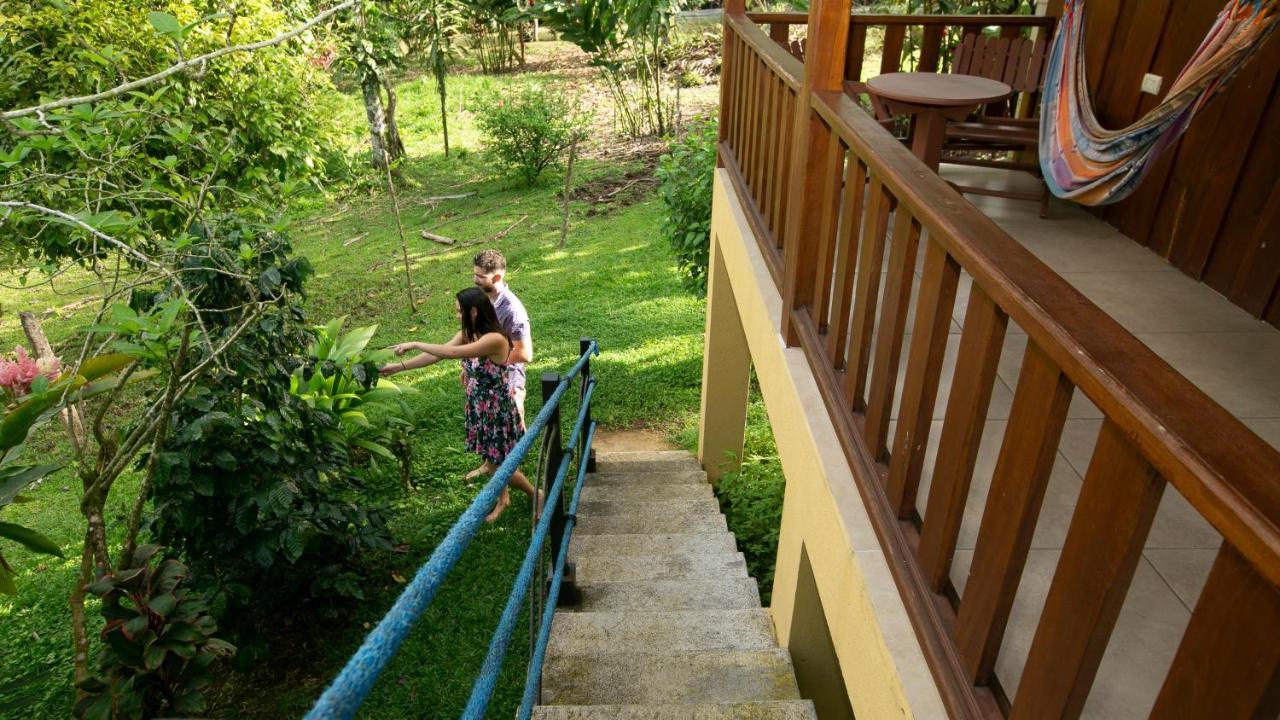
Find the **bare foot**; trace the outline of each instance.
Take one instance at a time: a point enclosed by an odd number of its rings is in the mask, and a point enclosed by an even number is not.
[[[534,520],[537,520],[541,518],[544,502],[544,494],[542,490],[538,490],[537,495],[536,506],[534,512]]]
[[[486,517],[485,520],[488,523],[493,523],[500,517],[510,504],[509,497],[505,492],[498,500],[493,509]]]
[[[489,463],[485,461],[481,466],[470,471],[464,476],[464,480],[473,480],[482,476],[491,474],[492,469]]]

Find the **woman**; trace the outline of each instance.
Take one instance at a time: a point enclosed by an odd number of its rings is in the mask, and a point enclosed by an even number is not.
[[[456,293],[457,312],[461,325],[461,331],[446,345],[410,342],[392,346],[398,356],[415,349],[433,358],[456,358],[462,361],[464,386],[466,391],[466,449],[480,455],[487,467],[496,468],[505,460],[525,431],[508,386],[506,361],[511,351],[510,341],[502,329],[490,300],[481,288],[471,287]],[[535,502],[535,518],[541,514],[542,496],[517,467],[508,483],[529,495]],[[501,497],[486,518],[487,522],[493,523],[510,504],[509,489],[504,488]],[[384,374],[426,364],[414,358],[396,367],[394,363],[383,369]]]

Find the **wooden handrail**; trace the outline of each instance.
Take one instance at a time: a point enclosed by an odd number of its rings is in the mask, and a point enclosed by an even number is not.
[[[773,71],[782,80],[793,90],[799,91],[802,80],[804,67],[800,61],[776,43],[756,24],[750,20],[752,14],[742,15],[727,13],[724,16],[725,23],[729,25],[742,37],[751,43],[753,48]]]
[[[898,15],[876,14],[851,14],[850,19],[852,24],[871,26],[969,26],[1036,27],[1051,27],[1055,19],[1051,16],[1029,15]],[[778,23],[798,25],[807,24],[808,18],[806,13],[784,12],[767,13],[763,12],[747,13],[747,18],[753,22],[763,24]]]
[[[997,303],[1031,336],[1106,415],[1113,419],[1168,481],[1275,586],[1280,585],[1280,453],[1198,388],[978,210],[867,115],[846,93],[814,93],[813,108],[879,175],[886,187]]]

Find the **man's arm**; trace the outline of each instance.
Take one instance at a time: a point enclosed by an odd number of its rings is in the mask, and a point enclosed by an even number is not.
[[[510,353],[507,360],[507,364],[518,363],[531,363],[533,358],[533,349],[531,336],[524,339],[512,341],[512,345]]]

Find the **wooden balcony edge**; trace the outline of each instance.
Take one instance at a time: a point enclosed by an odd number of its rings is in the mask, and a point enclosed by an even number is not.
[[[872,14],[850,14],[851,23],[855,25],[884,26],[910,25],[915,26],[973,26],[982,27],[991,26],[1014,27],[1051,27],[1056,20],[1051,16],[1035,15],[917,15]],[[748,12],[745,17],[756,23],[808,24],[808,13],[792,12]]]
[[[843,92],[814,92],[813,107],[823,120],[847,139],[860,157],[879,159],[885,185],[1020,326],[1054,359],[1074,383],[1117,424],[1169,482],[1276,587],[1280,582],[1280,454],[1033,255],[916,158]]]

